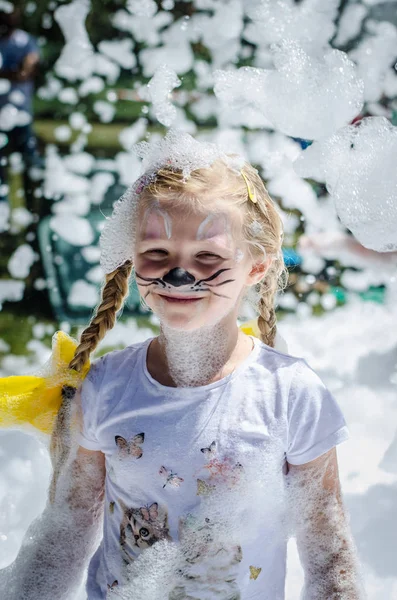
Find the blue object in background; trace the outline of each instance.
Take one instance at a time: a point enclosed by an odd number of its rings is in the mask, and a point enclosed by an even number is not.
[[[300,144],[300,145],[303,151],[304,150],[309,146],[312,144],[312,140],[309,140],[301,138],[292,137],[293,140]]]
[[[282,250],[285,264],[288,267],[301,265],[302,259],[293,248],[284,248],[283,246]]]

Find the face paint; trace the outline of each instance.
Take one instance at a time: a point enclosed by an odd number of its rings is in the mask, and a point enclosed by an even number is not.
[[[168,212],[160,208],[158,201],[146,210],[142,220],[143,222],[142,228],[143,234],[143,240],[149,240],[164,237],[164,233],[167,239],[170,239],[172,235],[172,220]]]
[[[196,238],[199,241],[212,241],[216,244],[229,249],[233,244],[229,220],[225,214],[218,214],[210,213],[201,223],[198,228]]]
[[[239,220],[235,222],[229,213],[213,213],[204,215],[200,212],[193,212],[189,209],[184,210],[183,206],[163,208],[161,204],[143,214],[144,226],[137,228],[142,237],[138,238],[134,260],[137,285],[144,300],[158,317],[162,325],[181,330],[189,331],[220,322],[228,314],[237,311],[249,267],[246,253],[239,242],[237,249],[234,233],[234,225],[238,236]],[[164,212],[172,219],[172,235],[166,239]]]
[[[171,270],[162,278],[148,278],[144,277],[137,272],[135,274],[139,285],[143,287],[155,286],[160,286],[165,291],[167,290],[172,291],[172,287],[184,287],[187,289],[181,291],[188,296],[200,292],[211,291],[214,295],[226,298],[228,297],[213,290],[212,288],[218,287],[234,281],[234,279],[228,279],[219,283],[214,281],[223,273],[231,269],[221,269],[207,278],[196,281],[195,277],[193,275],[181,268],[178,267]]]
[[[234,258],[237,263],[241,262],[243,260],[244,256],[244,252],[239,248],[237,248],[235,253],[235,257]]]

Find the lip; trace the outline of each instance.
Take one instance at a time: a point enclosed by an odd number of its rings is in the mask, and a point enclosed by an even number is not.
[[[180,303],[184,304],[193,303],[198,301],[202,299],[202,297],[194,297],[178,296],[174,295],[170,296],[161,294],[158,294],[159,296],[168,302],[173,303]]]

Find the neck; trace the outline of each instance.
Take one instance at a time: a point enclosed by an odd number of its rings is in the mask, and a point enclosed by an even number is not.
[[[174,385],[178,387],[192,387],[204,385],[223,378],[232,370],[233,356],[236,352],[240,335],[236,323],[231,323],[230,318],[221,321],[217,324],[191,331],[181,331],[162,326],[158,340],[161,353],[168,373]]]

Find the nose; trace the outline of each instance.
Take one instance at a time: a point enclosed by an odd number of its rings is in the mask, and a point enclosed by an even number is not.
[[[175,287],[179,287],[185,285],[191,284],[195,282],[195,277],[185,270],[179,267],[177,267],[172,269],[163,277],[163,281]]]

